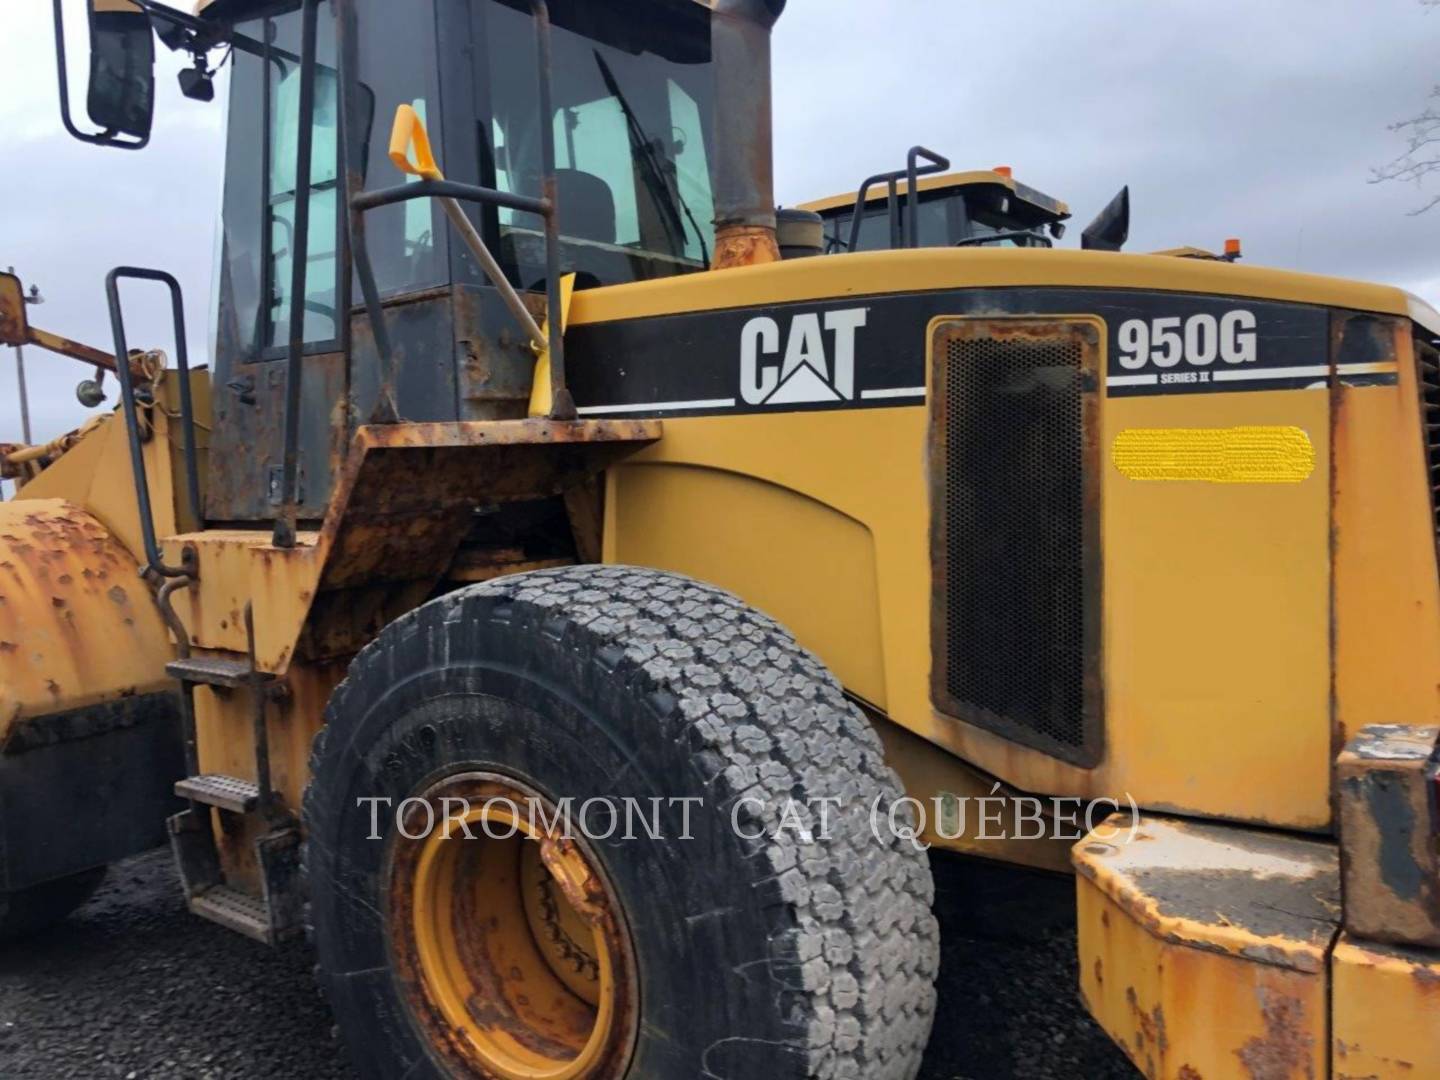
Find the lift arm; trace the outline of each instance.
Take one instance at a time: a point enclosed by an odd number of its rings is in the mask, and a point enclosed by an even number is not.
[[[0,273],[0,346],[18,346],[33,345],[77,360],[112,373],[117,373],[116,359],[112,354],[29,325],[25,308],[24,291],[18,276],[8,273]],[[149,380],[148,370],[138,353],[130,357],[129,368],[135,379]]]

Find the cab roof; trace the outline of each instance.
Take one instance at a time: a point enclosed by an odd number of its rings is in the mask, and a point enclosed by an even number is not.
[[[976,170],[919,178],[917,192],[925,193],[962,189],[968,187],[996,186],[1004,188],[1019,200],[1056,220],[1063,220],[1070,217],[1070,210],[1066,204],[1015,180],[1010,176],[994,170]],[[796,208],[822,214],[841,209],[852,209],[857,195],[851,192],[800,204]],[[867,197],[866,206],[871,207],[884,202],[888,196],[885,186],[875,185]],[[908,193],[908,181],[900,180],[896,188],[901,195]]]

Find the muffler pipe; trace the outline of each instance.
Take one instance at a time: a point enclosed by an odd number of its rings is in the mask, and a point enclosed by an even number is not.
[[[716,249],[712,267],[718,269],[778,261],[773,170],[771,31],[784,9],[786,0],[715,0],[712,27],[712,48],[716,74]]]

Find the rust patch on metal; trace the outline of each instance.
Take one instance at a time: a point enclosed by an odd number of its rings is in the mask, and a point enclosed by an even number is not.
[[[1187,1064],[1182,1064],[1177,1075],[1179,1080],[1203,1080],[1201,1073],[1191,1065]]]
[[[574,560],[566,558],[538,559],[529,558],[520,548],[506,547],[502,548],[467,548],[459,552],[450,566],[446,575],[449,581],[471,583],[483,582],[507,575],[573,564]]]
[[[238,616],[232,609],[237,589],[256,599],[260,636],[258,660],[263,670],[282,674],[291,660],[313,661],[353,655],[387,622],[408,610],[446,575],[479,510],[510,502],[550,498],[563,493],[660,438],[662,427],[657,421],[555,421],[540,419],[373,425],[359,427],[338,474],[319,530],[303,532],[295,548],[274,549],[258,531],[243,530],[166,540],[167,549],[188,541],[200,549],[200,587],[188,600],[187,620],[198,648],[234,648]]]
[[[715,251],[711,266],[715,270],[766,264],[780,261],[780,254],[774,230],[763,226],[725,225],[718,230],[715,239]]]
[[[1288,1080],[1300,1069],[1308,1080],[1315,1080],[1311,1057],[1313,1040],[1307,1029],[1304,1004],[1298,999],[1260,986],[1257,993],[1266,1030],[1264,1035],[1253,1037],[1235,1052],[1250,1080]]]
[[[1126,993],[1126,999],[1137,1027],[1136,1046],[1137,1050],[1152,1047],[1157,1050],[1162,1061],[1169,1048],[1169,1044],[1163,1011],[1159,1004],[1147,1012],[1140,1006],[1137,995],[1133,987],[1128,987]]]

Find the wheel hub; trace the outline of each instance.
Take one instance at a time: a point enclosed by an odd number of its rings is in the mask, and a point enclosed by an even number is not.
[[[632,950],[617,901],[583,838],[564,836],[565,824],[549,801],[517,779],[473,771],[447,777],[405,803],[389,857],[388,916],[391,946],[403,995],[425,1038],[455,1074],[506,1080],[606,1080],[623,1074],[634,1043],[637,1015]]]

